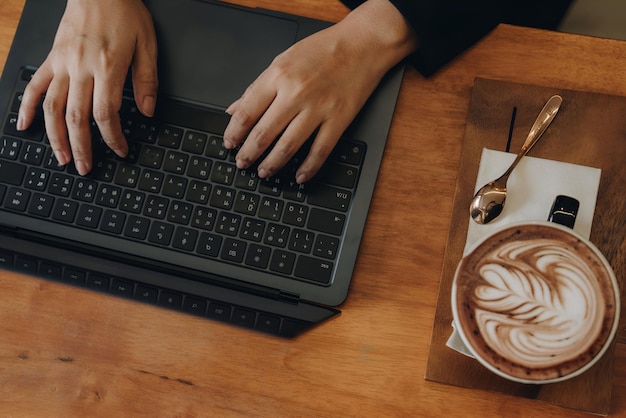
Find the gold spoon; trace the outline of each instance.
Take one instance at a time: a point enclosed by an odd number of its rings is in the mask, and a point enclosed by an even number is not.
[[[480,224],[485,224],[490,222],[500,215],[504,205],[507,193],[506,185],[508,178],[521,159],[525,156],[546,130],[556,115],[562,103],[562,98],[558,95],[553,95],[547,102],[539,114],[532,127],[528,135],[526,140],[513,163],[499,178],[488,183],[477,191],[470,205],[470,215],[474,221]]]

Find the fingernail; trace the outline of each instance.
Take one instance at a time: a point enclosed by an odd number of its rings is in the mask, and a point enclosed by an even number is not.
[[[89,173],[90,168],[88,164],[82,161],[75,161],[75,167],[77,171],[79,174],[84,176],[85,175]]]
[[[263,168],[259,168],[258,173],[258,177],[261,178],[266,178],[268,176],[268,172],[264,169]]]
[[[302,184],[307,181],[307,177],[306,174],[303,173],[298,175],[297,174],[296,181],[298,184]]]
[[[18,115],[18,117],[16,125],[16,129],[19,131],[20,131],[24,130],[24,121],[22,116],[20,115]]]
[[[54,153],[56,159],[60,166],[61,165],[65,165],[69,163],[70,159],[67,153],[64,152],[59,150],[55,150]]]
[[[128,150],[126,149],[113,149],[114,153],[121,158],[125,158],[128,154]]]
[[[156,101],[154,96],[145,96],[143,99],[142,103],[142,107],[143,111],[146,116],[151,117],[154,115],[155,105],[156,105]]]
[[[223,142],[223,144],[224,148],[228,149],[232,149],[235,148],[234,144],[229,140],[224,139]]]

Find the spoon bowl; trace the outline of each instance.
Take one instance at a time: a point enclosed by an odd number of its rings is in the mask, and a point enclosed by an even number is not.
[[[528,152],[539,139],[548,127],[556,115],[561,105],[562,101],[561,96],[554,95],[547,102],[537,117],[525,141],[516,158],[509,168],[498,178],[486,184],[477,191],[470,205],[470,215],[473,220],[480,224],[485,224],[491,222],[501,214],[504,206],[507,194],[507,188],[506,186],[508,178],[519,162]]]

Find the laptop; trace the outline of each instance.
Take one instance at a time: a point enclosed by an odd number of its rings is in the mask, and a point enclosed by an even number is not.
[[[49,52],[66,0],[27,0],[0,82],[0,264],[2,268],[196,315],[283,337],[293,337],[337,315],[348,294],[362,236],[404,69],[400,65],[388,74],[338,144],[318,176],[302,186],[294,183],[294,168],[306,153],[306,145],[286,168],[270,179],[259,180],[254,169],[238,170],[234,164],[234,153],[223,148],[221,136],[229,118],[223,110],[235,100],[279,52],[330,23],[293,15],[205,0],[144,0],[154,19],[159,48],[159,96],[155,118],[145,118],[138,113],[128,84],[120,114],[130,150],[125,160],[115,156],[103,143],[93,124],[94,169],[87,176],[79,176],[71,163],[60,167],[51,152],[41,114],[28,130],[20,133],[14,128],[23,88]]]

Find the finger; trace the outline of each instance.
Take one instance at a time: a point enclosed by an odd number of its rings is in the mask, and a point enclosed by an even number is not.
[[[290,101],[281,100],[277,98],[262,115],[258,121],[249,132],[244,142],[236,156],[236,161],[237,167],[241,169],[246,168],[253,164],[270,146],[283,131],[292,123],[297,113],[297,108],[282,105],[281,103],[290,103]],[[293,142],[288,140],[283,143],[285,153],[291,152],[290,146]],[[268,173],[272,173],[276,171],[269,164],[266,168]],[[275,160],[277,161],[283,157],[276,157],[280,151],[275,152]],[[293,129],[297,132],[296,128],[300,128],[300,123],[297,123]]]
[[[122,131],[119,112],[121,106],[124,77],[123,72],[113,70],[105,76],[97,77],[94,84],[93,91],[93,118],[97,125],[103,140],[111,150],[113,150],[119,157],[124,158],[128,152],[128,145]]]
[[[71,153],[67,135],[67,128],[65,120],[65,111],[69,86],[69,78],[65,76],[53,78],[48,87],[47,92],[42,104],[46,131],[47,136],[56,158],[59,164],[63,165],[68,164],[71,160]]]
[[[85,175],[92,169],[90,111],[92,103],[91,99],[93,92],[93,79],[89,78],[77,79],[73,78],[70,82],[65,119],[75,167],[79,174]]]
[[[310,118],[307,113],[303,112],[297,115],[289,124],[269,153],[258,166],[258,174],[260,178],[266,178],[272,176],[289,162],[308,138],[310,138],[313,133],[318,126],[319,122],[315,119]]]
[[[270,83],[264,83],[261,75],[246,91],[243,96],[226,110],[231,116],[230,120],[224,132],[224,146],[229,149],[235,148],[241,143],[275,99],[276,95],[276,91],[272,88],[263,86]]]
[[[152,117],[155,109],[158,85],[157,70],[157,49],[154,31],[152,24],[150,23],[144,36],[139,39],[133,60],[132,69],[132,78],[135,101],[139,109],[145,116]]]
[[[23,94],[18,114],[17,130],[24,130],[29,127],[42,103],[42,99],[48,88],[53,77],[52,72],[48,70],[48,66],[42,65],[35,73],[27,85]]]
[[[296,172],[296,182],[302,184],[314,177],[323,165],[333,150],[343,133],[347,128],[350,123],[326,123],[321,125],[318,131],[306,158],[298,168]]]

